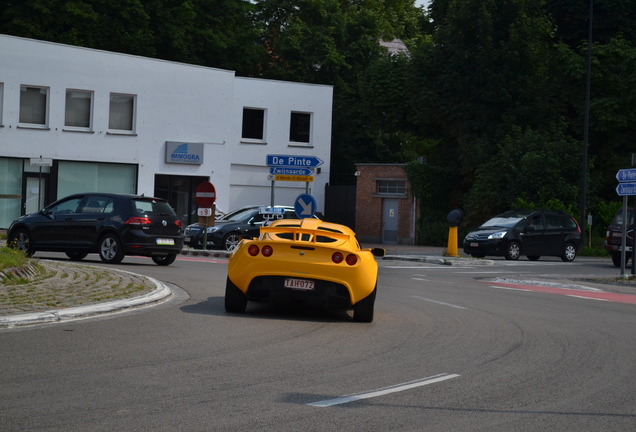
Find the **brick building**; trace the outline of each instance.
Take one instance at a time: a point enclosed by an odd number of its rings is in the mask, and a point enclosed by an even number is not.
[[[410,194],[410,184],[403,164],[356,164],[357,185],[356,190],[356,233],[360,241],[364,243],[399,244],[411,245],[415,243],[415,225],[418,214],[417,199]]]

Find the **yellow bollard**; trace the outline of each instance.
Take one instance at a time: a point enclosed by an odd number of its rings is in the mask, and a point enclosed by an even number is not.
[[[459,257],[458,252],[458,230],[457,226],[450,226],[449,229],[448,242],[446,256],[455,257]]]

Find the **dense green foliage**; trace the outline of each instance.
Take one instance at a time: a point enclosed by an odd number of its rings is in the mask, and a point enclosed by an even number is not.
[[[443,243],[446,213],[455,207],[465,210],[467,228],[520,203],[558,203],[578,217],[580,212],[589,3],[578,0],[432,0],[428,11],[415,7],[412,0],[253,0],[8,0],[0,3],[0,33],[235,70],[239,75],[334,85],[331,184],[354,184],[355,162],[407,162],[413,192],[422,202],[421,241]],[[636,0],[594,0],[587,203],[597,222],[607,223],[620,200],[615,193],[617,169],[630,167],[636,133]],[[378,42],[401,38],[410,49],[410,55],[388,55]],[[595,222],[594,230],[605,229]]]

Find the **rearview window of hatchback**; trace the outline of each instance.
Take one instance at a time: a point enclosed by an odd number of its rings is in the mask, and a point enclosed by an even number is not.
[[[133,204],[137,214],[150,214],[165,215],[176,216],[176,214],[172,208],[167,202],[147,199],[134,199]]]

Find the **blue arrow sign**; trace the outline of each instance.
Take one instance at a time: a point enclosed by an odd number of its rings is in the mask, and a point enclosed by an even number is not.
[[[274,167],[288,167],[303,168],[316,167],[321,165],[325,162],[314,156],[281,155],[267,155],[267,166]]]
[[[315,198],[310,194],[300,194],[296,199],[294,205],[296,215],[301,219],[313,217],[316,212],[317,208],[317,203]]]
[[[275,175],[289,175],[304,176],[308,176],[313,174],[313,169],[309,168],[300,168],[278,167],[270,167],[270,174]]]
[[[636,195],[636,182],[633,182],[629,183],[619,183],[616,189],[618,195],[621,196],[632,196]]]
[[[636,181],[636,168],[632,168],[634,169],[622,169],[617,172],[616,177],[619,182]]]

